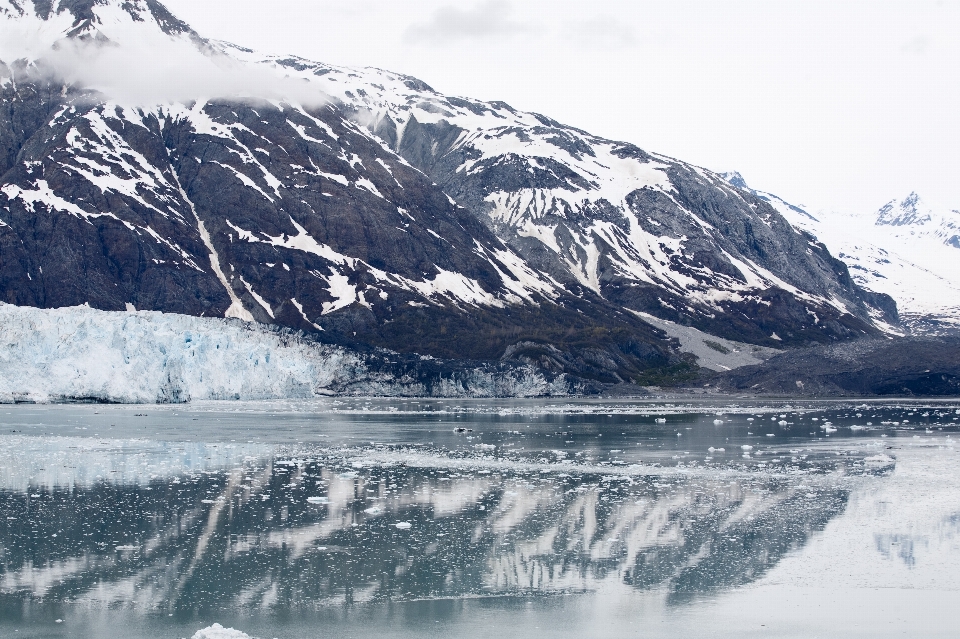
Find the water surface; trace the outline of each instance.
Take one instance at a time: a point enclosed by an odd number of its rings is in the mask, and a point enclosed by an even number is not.
[[[218,623],[255,637],[543,637],[956,636],[952,611],[960,586],[960,459],[956,446],[960,404],[951,402],[689,403],[586,401],[441,401],[334,399],[308,402],[204,403],[187,406],[0,406],[0,635],[23,637],[189,637]]]

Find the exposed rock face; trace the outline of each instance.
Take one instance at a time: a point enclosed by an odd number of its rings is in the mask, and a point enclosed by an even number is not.
[[[871,316],[895,311],[853,285],[844,266],[810,237],[796,231],[767,204],[701,169],[561,125],[543,116],[516,112],[507,105],[443,97],[414,79],[374,70],[352,72],[301,60],[265,60],[248,51],[203,40],[156,1],[91,0],[35,2],[0,0],[0,19],[57,21],[69,41],[110,44],[114,28],[154,26],[169,38],[190,43],[208,56],[225,56],[306,81],[316,100],[202,99],[145,106],[110,99],[83,86],[66,86],[42,59],[0,62],[0,302],[49,308],[87,304],[102,310],[136,309],[253,320],[318,334],[321,340],[358,348],[378,347],[439,357],[518,362],[605,383],[667,380],[688,374],[692,363],[678,355],[675,343],[633,313],[643,311],[735,340],[777,347],[878,334]]]

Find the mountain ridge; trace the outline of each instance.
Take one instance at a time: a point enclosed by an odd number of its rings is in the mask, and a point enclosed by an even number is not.
[[[155,1],[65,0],[49,3],[1,1],[0,14],[33,25],[39,5],[56,24],[45,34],[52,47],[64,39],[96,55],[149,28],[178,43],[186,40],[204,57],[238,62],[255,78],[276,77],[312,100],[250,98],[252,93],[141,104],[114,98],[83,84],[66,84],[40,58],[0,62],[0,98],[10,116],[0,121],[0,141],[5,149],[0,172],[0,297],[8,303],[42,307],[89,305],[104,310],[144,309],[201,316],[229,316],[295,328],[334,344],[491,361],[514,361],[605,383],[683,378],[696,366],[664,332],[641,319],[643,313],[730,339],[770,347],[796,346],[880,334],[897,319],[889,300],[860,289],[824,246],[790,225],[769,203],[731,187],[718,174],[497,103],[443,96],[415,78],[371,69],[347,70],[290,56],[261,56],[248,49],[202,39]]]

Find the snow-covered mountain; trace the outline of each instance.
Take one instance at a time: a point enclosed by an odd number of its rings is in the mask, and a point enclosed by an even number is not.
[[[538,114],[519,112],[507,105],[441,95],[419,80],[376,69],[344,69],[296,58],[270,57],[229,44],[205,40],[154,0],[0,0],[0,246],[0,301],[49,309],[87,304],[102,310],[136,309],[250,320],[299,329],[340,345],[490,361],[506,359],[601,381],[639,380],[651,370],[668,377],[687,366],[665,334],[642,319],[644,313],[731,340],[776,347],[876,335],[898,321],[890,299],[860,289],[823,245],[793,228],[766,200],[730,186],[720,175],[627,144],[598,138]]]
[[[888,232],[891,236],[906,240],[925,239],[960,250],[960,210],[952,209],[935,208],[923,200],[916,193],[912,193],[901,201],[891,200],[877,211],[876,226],[890,227]]]
[[[864,288],[889,295],[896,300],[905,329],[917,334],[944,334],[960,331],[960,211],[933,206],[914,193],[899,201],[891,200],[872,215],[865,215],[827,211],[811,214],[803,207],[788,203],[775,195],[750,188],[737,172],[722,174],[730,183],[767,201],[795,226],[809,232],[827,245],[830,251],[847,265],[854,280]]]
[[[489,103],[441,95],[420,81],[375,69],[343,69],[294,58],[262,58],[248,53],[247,59],[280,68],[294,77],[309,78],[354,111],[354,117],[409,162],[426,173],[530,263],[570,290],[597,293],[617,304],[734,339],[777,346],[783,341],[804,343],[844,333],[845,318],[854,315],[871,323],[896,323],[896,310],[883,299],[854,293],[845,274],[822,247],[796,231],[763,202],[730,189],[721,176],[674,159],[644,151],[631,144],[602,139],[539,114],[520,112],[501,102]]]

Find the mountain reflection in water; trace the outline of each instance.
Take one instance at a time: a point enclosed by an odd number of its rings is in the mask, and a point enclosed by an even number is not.
[[[186,473],[143,473],[141,480],[124,482],[102,478],[45,487],[5,488],[0,494],[0,540],[3,567],[0,592],[4,617],[37,601],[121,605],[176,614],[227,608],[292,609],[354,602],[587,591],[610,579],[637,589],[664,589],[672,602],[754,581],[843,510],[848,497],[842,482],[829,473],[800,476],[760,472],[680,473],[638,475],[514,468],[487,469],[461,465],[454,458],[429,466],[350,463],[350,454],[317,451],[286,456],[249,454],[220,469],[195,468]]]

